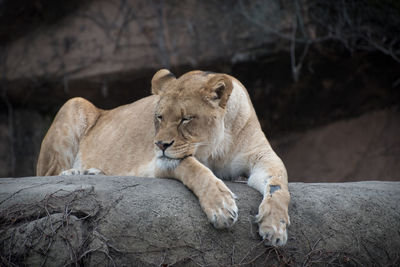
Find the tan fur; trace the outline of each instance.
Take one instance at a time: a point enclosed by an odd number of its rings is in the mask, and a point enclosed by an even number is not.
[[[290,199],[288,190],[286,169],[279,157],[275,154],[262,131],[249,97],[245,88],[239,81],[229,75],[192,71],[177,79],[166,69],[157,72],[152,79],[152,95],[128,105],[122,106],[112,110],[100,110],[82,98],[71,99],[61,108],[43,141],[37,167],[37,175],[50,175],[87,173],[113,175],[129,175],[151,177],[168,177],[180,180],[198,197],[201,205],[209,220],[217,228],[231,227],[237,219],[238,213],[234,195],[218,177],[223,178],[245,175],[249,177],[248,184],[263,194],[264,198],[260,205],[257,217],[260,235],[271,245],[284,245],[287,240],[286,228],[289,223],[288,206]]]

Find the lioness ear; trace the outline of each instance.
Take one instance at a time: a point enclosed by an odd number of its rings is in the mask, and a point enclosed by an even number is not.
[[[152,86],[152,94],[158,95],[162,94],[165,89],[167,86],[167,84],[174,80],[176,80],[175,76],[168,70],[166,69],[161,69],[154,75],[151,82]]]
[[[218,105],[223,108],[225,108],[228,100],[231,94],[233,87],[231,79],[227,76],[222,74],[218,74],[210,79],[207,83],[206,88],[208,92],[208,95],[206,96],[207,100],[212,102],[213,103]]]

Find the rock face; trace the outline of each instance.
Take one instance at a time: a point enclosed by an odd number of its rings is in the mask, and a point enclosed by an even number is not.
[[[369,149],[363,149],[377,132],[366,127],[351,133],[333,136],[325,130],[310,133],[291,134],[342,119],[353,118],[372,111],[398,105],[400,99],[398,62],[382,54],[352,52],[350,57],[348,51],[330,42],[311,45],[296,83],[292,80],[293,60],[289,51],[290,41],[284,33],[291,36],[296,2],[272,0],[233,1],[225,0],[218,1],[102,0],[74,0],[59,2],[40,0],[2,0],[0,4],[0,48],[0,177],[17,177],[34,175],[40,144],[57,110],[70,98],[76,96],[84,97],[100,108],[106,109],[129,103],[149,95],[151,77],[159,68],[169,68],[178,76],[189,70],[200,69],[231,74],[246,86],[264,130],[270,140],[275,139],[276,149],[287,165],[290,176],[299,181],[316,181],[322,178],[332,181],[369,179],[398,180],[399,144],[393,136],[399,136],[398,127],[389,127],[389,134],[382,134],[388,142],[379,142],[371,155]],[[303,43],[295,46],[296,62],[301,58]],[[377,157],[380,164],[372,173],[369,166]],[[300,1],[305,9],[303,16],[308,17],[307,1]],[[358,164],[364,152],[373,156]],[[341,161],[332,160],[332,155],[340,155]],[[363,130],[370,131],[367,139],[362,136]],[[336,1],[320,1],[336,6]],[[306,159],[307,169],[299,159]],[[312,25],[309,37],[314,37]],[[397,10],[392,9],[385,18]],[[313,23],[305,18],[304,23]],[[308,149],[312,145],[312,152]]]
[[[0,252],[2,265],[59,266],[77,263],[86,266],[195,266],[199,265],[244,266],[282,264],[307,266],[316,263],[326,263],[353,266],[400,264],[398,254],[400,247],[400,216],[398,212],[400,200],[400,182],[371,182],[336,184],[312,184],[294,183],[290,184],[292,199],[290,209],[291,222],[288,244],[285,248],[264,247],[257,234],[257,226],[252,222],[262,196],[244,184],[228,182],[228,186],[238,195],[239,219],[231,230],[216,230],[207,221],[194,195],[180,183],[174,180],[127,177],[79,176],[75,177],[37,177],[13,179],[7,178],[0,180]]]

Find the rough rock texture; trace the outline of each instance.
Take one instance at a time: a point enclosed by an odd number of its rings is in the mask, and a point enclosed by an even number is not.
[[[135,101],[150,94],[150,83],[152,76],[159,68],[168,67],[178,76],[189,70],[200,69],[231,74],[239,79],[247,88],[263,128],[269,139],[278,138],[276,147],[294,178],[304,181],[316,181],[323,178],[332,181],[362,179],[400,180],[398,168],[399,154],[397,139],[390,137],[400,135],[398,127],[389,127],[386,141],[368,151],[362,148],[377,131],[371,130],[365,139],[362,131],[369,131],[368,127],[359,130],[352,126],[346,128],[347,134],[330,134],[325,129],[292,135],[294,131],[306,130],[342,119],[353,118],[374,110],[383,109],[400,103],[400,69],[397,62],[381,53],[367,53],[347,50],[330,42],[312,45],[303,62],[298,82],[294,83],[292,78],[293,62],[289,49],[290,41],[279,33],[292,34],[294,4],[309,1],[272,0],[214,1],[190,0],[186,1],[106,0],[73,0],[60,2],[41,0],[2,0],[0,4],[0,87],[0,177],[19,177],[34,175],[40,144],[57,110],[71,97],[78,96],[86,98],[99,107],[107,109]],[[304,45],[300,43],[295,46],[296,62],[299,63]],[[361,164],[356,163],[365,151],[374,155]],[[374,163],[379,160],[379,167],[370,172],[369,164]],[[339,155],[341,160],[332,159],[332,155]],[[340,133],[340,125],[332,133]],[[305,159],[307,167],[301,162],[298,158]],[[361,28],[368,28],[366,23]],[[314,32],[314,26],[309,29]]]
[[[400,203],[400,182],[369,182],[334,184],[312,184],[294,183],[290,184],[292,199],[290,210],[291,222],[288,245],[284,249],[264,247],[257,234],[257,226],[252,222],[262,196],[244,184],[228,182],[228,186],[238,195],[239,221],[231,230],[216,230],[207,221],[194,195],[180,183],[174,180],[127,177],[79,176],[75,177],[37,177],[14,179],[8,178],[0,180],[0,252],[2,265],[31,265],[58,266],[78,263],[85,266],[194,266],[202,265],[221,266],[253,266],[279,264],[308,266],[314,263],[322,264],[357,266],[386,265],[398,266],[400,246],[400,215],[398,211]]]

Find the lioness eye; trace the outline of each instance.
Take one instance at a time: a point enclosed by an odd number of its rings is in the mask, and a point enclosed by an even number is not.
[[[156,115],[156,117],[160,122],[162,120],[162,116],[160,115]]]
[[[192,120],[194,118],[191,116],[187,116],[189,117],[183,117],[181,121],[183,122],[181,123],[186,123]]]

